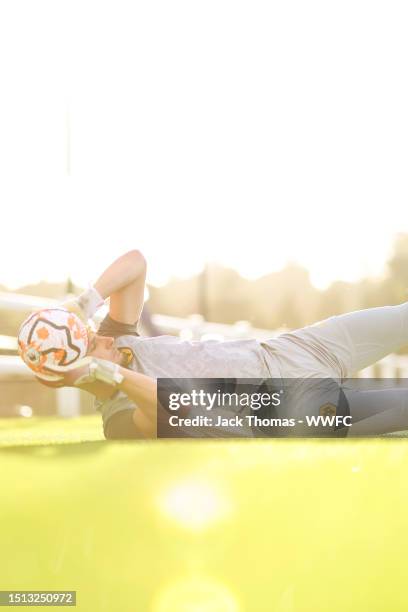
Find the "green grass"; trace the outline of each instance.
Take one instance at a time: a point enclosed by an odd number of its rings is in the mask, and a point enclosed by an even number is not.
[[[0,448],[9,446],[59,444],[76,444],[79,442],[91,442],[104,440],[100,416],[87,416],[83,417],[68,419],[60,418],[44,418],[40,417],[28,418],[0,419]]]
[[[408,445],[406,439],[338,440],[291,440],[102,442],[99,418],[84,417],[70,421],[57,419],[0,421],[1,480],[2,484],[0,533],[1,559],[0,589],[77,590],[78,610],[120,612],[271,612],[404,611],[408,609],[405,552],[408,548],[407,522],[408,494]]]

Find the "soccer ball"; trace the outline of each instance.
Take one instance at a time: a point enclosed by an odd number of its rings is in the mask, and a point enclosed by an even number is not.
[[[70,366],[86,355],[88,346],[88,332],[86,326],[77,315],[62,308],[40,310],[31,315],[24,321],[19,330],[18,339],[19,354],[24,361],[39,378],[50,381],[61,380],[60,376],[47,371],[48,368]]]

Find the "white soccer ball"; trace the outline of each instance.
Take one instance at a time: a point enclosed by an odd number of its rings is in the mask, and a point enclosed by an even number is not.
[[[88,347],[88,332],[86,326],[77,315],[62,308],[40,310],[30,315],[21,325],[18,336],[19,353],[22,359],[39,378],[50,381],[61,380],[60,376],[49,372],[49,369],[71,366],[86,355]]]

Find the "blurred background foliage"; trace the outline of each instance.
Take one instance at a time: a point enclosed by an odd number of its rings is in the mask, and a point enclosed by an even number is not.
[[[289,263],[281,270],[253,280],[243,278],[236,270],[209,263],[201,274],[187,279],[172,278],[164,287],[149,286],[149,312],[184,317],[196,313],[202,313],[207,321],[230,324],[242,319],[248,321],[255,327],[271,329],[300,327],[334,315],[354,310],[403,302],[408,299],[408,234],[398,234],[391,255],[385,267],[383,276],[364,278],[356,282],[335,281],[326,290],[319,290],[311,283],[308,270],[296,263]],[[49,283],[44,281],[37,284],[20,287],[18,293],[61,299],[71,290],[78,293],[81,288],[72,286],[71,282]],[[21,313],[0,310],[0,332],[7,335],[15,335],[22,318]],[[345,239],[341,237],[333,243],[333,248],[348,248]],[[0,286],[0,290],[7,291],[7,287]]]

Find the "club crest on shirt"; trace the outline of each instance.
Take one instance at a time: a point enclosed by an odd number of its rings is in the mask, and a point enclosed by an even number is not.
[[[130,365],[131,361],[132,361],[134,356],[132,351],[130,348],[126,347],[120,347],[119,350],[124,357],[124,367]]]
[[[320,416],[335,416],[336,414],[336,405],[331,403],[327,402],[320,407],[320,411],[319,412]]]

